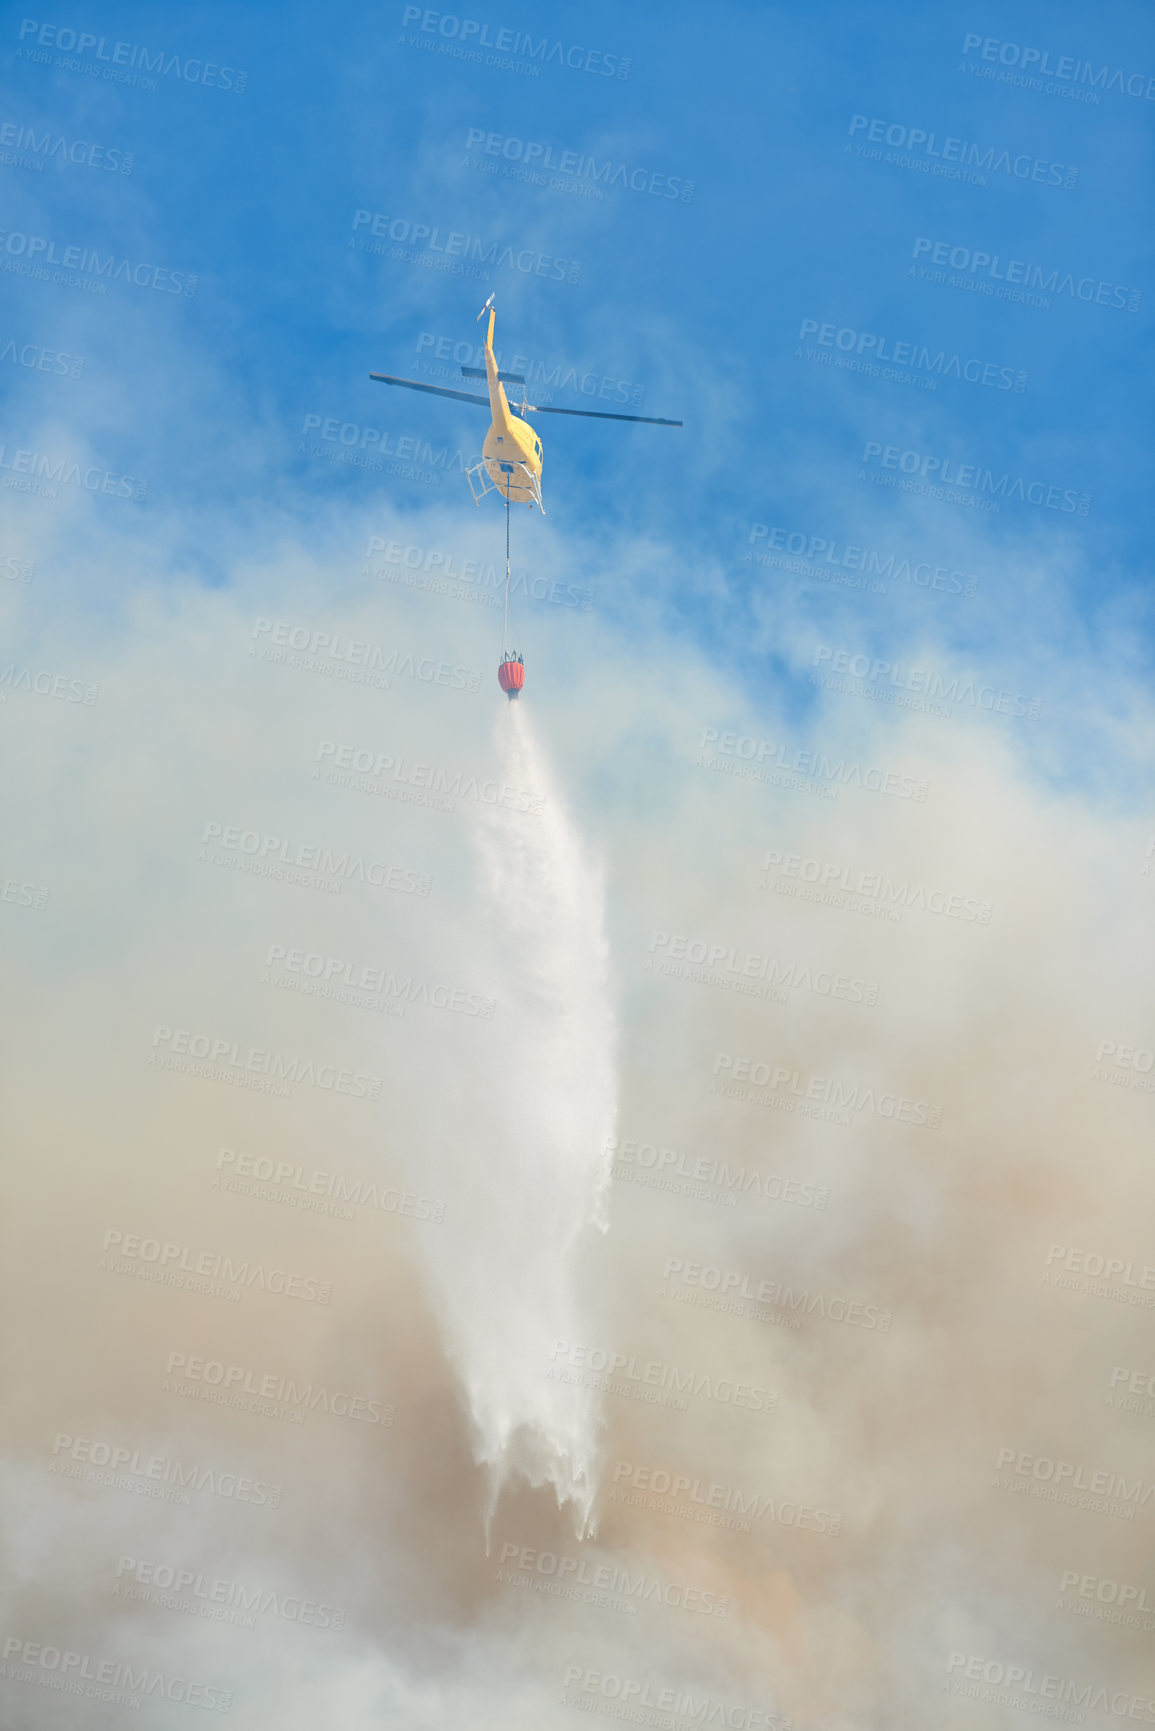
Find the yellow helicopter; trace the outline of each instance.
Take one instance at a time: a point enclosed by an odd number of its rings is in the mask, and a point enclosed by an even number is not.
[[[495,297],[490,296],[478,316],[477,323],[489,313],[484,349],[486,368],[462,367],[463,377],[487,378],[488,397],[378,373],[370,373],[371,380],[489,407],[492,421],[485,437],[481,459],[466,472],[476,504],[491,490],[497,490],[508,506],[513,502],[537,505],[544,515],[541,487],[543,459],[541,442],[532,426],[523,417],[527,414],[552,413],[589,418],[681,427],[682,421],[615,413],[530,405],[525,399],[525,376],[499,371],[494,353]],[[505,382],[522,385],[522,401],[511,408],[504,389]]]
[[[499,372],[494,350],[495,297],[491,295],[479,313],[477,323],[489,313],[484,348],[485,368],[462,367],[463,377],[487,379],[488,397],[384,374],[370,373],[371,380],[490,408],[491,419],[480,460],[465,472],[476,504],[490,491],[497,491],[506,503],[506,569],[502,659],[498,669],[498,684],[510,699],[516,698],[524,685],[524,658],[509,647],[511,574],[509,520],[511,503],[536,504],[544,515],[541,486],[543,460],[542,445],[534,429],[524,417],[528,414],[549,413],[619,421],[681,427],[681,421],[616,413],[530,405],[526,400],[524,375]],[[504,388],[505,383],[522,385],[522,401],[511,410]]]

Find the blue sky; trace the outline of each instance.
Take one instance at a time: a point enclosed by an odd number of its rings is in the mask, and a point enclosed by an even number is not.
[[[208,583],[230,582],[221,536],[273,518],[291,530],[374,499],[419,514],[429,485],[318,460],[300,447],[307,417],[474,456],[484,425],[479,409],[390,393],[368,381],[370,369],[453,382],[435,344],[475,340],[476,307],[496,292],[499,345],[587,388],[687,422],[683,432],[544,418],[546,502],[557,529],[612,556],[616,537],[643,532],[668,548],[623,627],[642,647],[655,611],[755,694],[768,680],[791,707],[810,701],[787,639],[798,620],[881,657],[924,639],[1060,695],[1068,655],[1106,687],[1121,655],[1140,676],[1150,670],[1149,546],[1144,497],[1152,450],[1145,368],[1151,319],[1150,149],[1155,35],[1144,7],[1119,5],[1092,18],[1075,6],[825,8],[820,19],[785,6],[529,8],[512,3],[475,16],[394,5],[187,7],[162,22],[153,8],[105,6],[90,20],[10,14],[4,37],[10,124],[133,154],[131,174],[60,162],[4,168],[7,234],[45,237],[197,278],[195,296],[111,283],[106,296],[9,275],[13,336],[86,357],[80,382],[8,367],[6,425],[18,446],[47,422],[70,427],[106,467],[148,477],[148,516],[174,560]],[[961,604],[897,583],[883,606],[746,559],[754,524],[978,576],[978,594]],[[946,463],[1004,487],[1000,510],[900,493],[904,465],[934,474]],[[423,263],[360,251],[375,219],[392,236],[432,230]],[[104,76],[119,39],[122,65],[165,54],[155,91]],[[497,261],[468,276],[441,269],[448,235]],[[1007,271],[1057,286],[1044,307],[1004,298]],[[473,41],[519,48],[498,67],[457,58],[464,32]],[[475,521],[460,473],[450,473],[436,495]],[[494,512],[475,518],[481,555],[500,553]],[[532,565],[535,527],[525,525],[519,547]],[[558,404],[593,404],[570,385]]]
[[[1106,1399],[1138,1352],[1133,1283],[1094,1270],[1144,1268],[1152,1082],[1150,416],[1152,28],[1147,4],[612,6],[473,0],[460,12],[350,3],[147,6],[76,0],[77,12],[5,15],[0,123],[0,511],[0,733],[12,741],[3,915],[31,1156],[18,1167],[27,1382],[12,1575],[54,1606],[44,1639],[223,1679],[253,1726],[565,1727],[562,1678],[581,1664],[780,1710],[808,1731],[937,1725],[956,1653],[1142,1690],[1142,1638],[1055,1605],[1060,1578],[1143,1582],[1140,1521],[1026,1497],[1031,1459],[1150,1482],[1147,1414]],[[494,1387],[532,1401],[595,1385],[555,1378],[538,1332],[557,1334],[782,1393],[772,1427],[720,1399],[678,1411],[607,1391],[602,1529],[581,1553],[728,1595],[733,1613],[699,1633],[668,1603],[635,1618],[496,1580],[479,1465],[504,1447]],[[372,370],[453,386],[493,292],[502,361],[525,360],[533,399],[680,419],[682,430],[541,416],[546,514],[514,519],[515,627],[528,678],[518,706],[496,687],[502,611],[478,574],[502,567],[502,509],[465,486],[487,422],[476,407],[372,384]],[[111,1595],[125,1553],[249,1581],[282,1581],[350,1610],[342,1642],[314,1647],[292,1622],[262,1634]],[[46,1472],[60,1433],[284,1482],[286,1514],[170,1505]],[[396,1399],[396,1431],[293,1426],[161,1386],[173,1351]],[[331,1279],[333,1307],[162,1287],[96,1261],[106,1230]],[[629,1462],[846,1513],[839,1544],[778,1521],[748,1536],[607,1496]],[[445,1221],[337,1220],[214,1183],[225,1150],[443,1198]],[[894,1331],[671,1302],[669,1259],[894,1311]],[[687,1161],[684,1189],[650,1185],[644,1159],[615,1174],[605,1238],[550,1203],[569,1174],[579,1204],[615,1113],[621,1139]],[[276,1054],[377,1079],[372,1101],[303,1081],[291,1097],[247,1087],[248,1058],[202,1074],[183,1051]],[[496,1539],[567,1557],[579,1539],[532,1461],[502,1504]],[[594,1401],[555,1458],[587,1493]],[[340,982],[389,975],[423,985],[401,1004]],[[718,1162],[743,1174],[742,1195],[714,1189]]]

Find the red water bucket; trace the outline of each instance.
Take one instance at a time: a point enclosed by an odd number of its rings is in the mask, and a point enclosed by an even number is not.
[[[500,686],[510,700],[517,697],[524,683],[525,672],[524,665],[520,659],[508,658],[499,665],[498,676]]]

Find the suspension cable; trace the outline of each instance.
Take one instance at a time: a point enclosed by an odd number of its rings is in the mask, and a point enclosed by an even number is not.
[[[510,503],[509,484],[507,480],[505,504],[506,502],[506,563],[505,602],[503,636],[503,657],[509,653],[509,609],[511,576],[510,553]]]

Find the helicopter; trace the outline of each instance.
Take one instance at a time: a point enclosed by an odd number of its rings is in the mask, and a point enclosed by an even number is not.
[[[489,395],[485,396],[380,373],[370,373],[371,380],[490,408],[491,424],[485,436],[481,459],[465,472],[476,505],[492,490],[504,498],[506,510],[506,573],[503,659],[499,667],[499,683],[509,698],[516,698],[524,682],[524,662],[508,649],[510,570],[509,533],[510,505],[515,502],[537,507],[544,514],[541,486],[543,455],[541,440],[525,415],[546,413],[675,427],[684,426],[679,420],[528,404],[525,375],[500,371],[494,354],[495,296],[491,295],[477,316],[477,323],[489,313],[484,345],[485,369],[462,366],[463,378],[486,378]],[[522,385],[522,401],[511,408],[504,387],[506,383]]]

